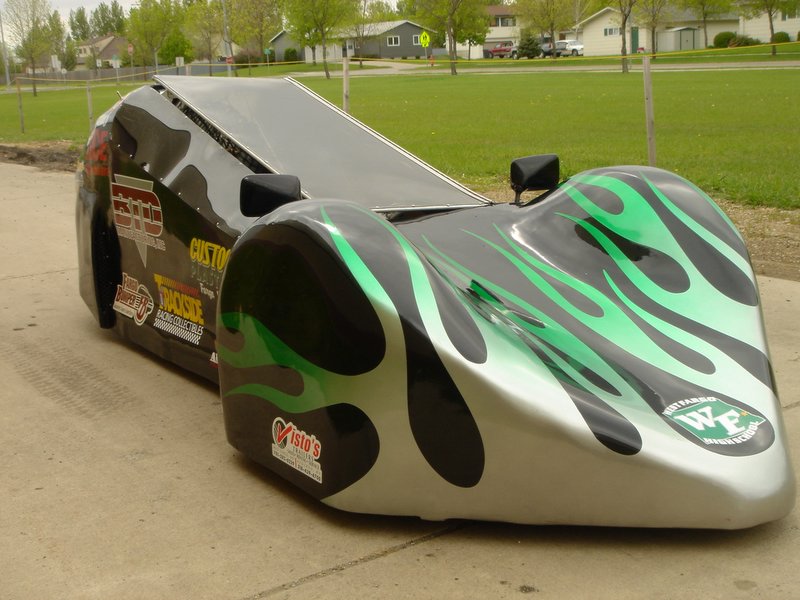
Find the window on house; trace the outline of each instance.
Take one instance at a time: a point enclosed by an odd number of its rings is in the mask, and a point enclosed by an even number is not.
[[[608,37],[609,36],[616,36],[620,35],[620,28],[616,27],[612,27],[610,28],[604,28],[604,36]]]
[[[415,46],[421,46],[420,37],[419,35],[413,35],[412,40],[412,44]]]
[[[797,9],[795,8],[791,8],[789,9],[781,12],[781,19],[782,21],[786,21],[788,19],[793,19],[797,18]]]
[[[398,46],[400,45],[400,41],[399,36],[388,36],[387,39],[387,46]]]
[[[494,22],[494,27],[512,27],[516,26],[516,21],[515,17],[506,17],[496,16]]]

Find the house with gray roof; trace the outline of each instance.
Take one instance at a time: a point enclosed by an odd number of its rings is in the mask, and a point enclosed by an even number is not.
[[[379,58],[422,58],[432,51],[431,46],[426,49],[422,46],[421,37],[423,32],[434,33],[420,25],[408,20],[385,21],[387,22],[368,23],[356,28],[349,28],[338,33],[326,48],[328,60],[341,60],[345,43],[350,57]],[[321,46],[317,46],[314,51],[293,39],[288,31],[283,30],[270,40],[270,45],[275,51],[277,61],[283,61],[287,49],[291,47],[297,49],[306,62],[311,62],[315,57],[317,61],[322,61],[323,51]]]

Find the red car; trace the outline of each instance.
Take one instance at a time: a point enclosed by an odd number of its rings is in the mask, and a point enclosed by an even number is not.
[[[501,58],[505,58],[509,57],[513,59],[518,59],[518,49],[516,44],[511,41],[504,41],[496,44],[493,48],[484,50],[485,58],[493,58],[497,57]]]

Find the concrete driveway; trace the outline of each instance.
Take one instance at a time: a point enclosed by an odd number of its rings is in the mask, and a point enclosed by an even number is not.
[[[78,295],[74,223],[74,184],[71,175],[0,163],[0,386],[0,599],[63,598],[134,599],[373,598],[636,598],[771,599],[800,597],[800,516],[797,511],[778,522],[739,532],[522,526],[479,522],[424,522],[416,519],[351,515],[324,507],[242,457],[226,443],[217,390],[97,328]],[[765,315],[795,466],[800,463],[800,283],[760,279]]]

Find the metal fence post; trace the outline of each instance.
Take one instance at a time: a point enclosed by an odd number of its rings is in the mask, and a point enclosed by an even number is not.
[[[648,152],[648,164],[653,167],[656,166],[656,148],[654,132],[654,119],[650,57],[649,55],[643,55],[643,70],[644,92],[647,140]]]
[[[87,79],[86,85],[87,99],[88,108],[89,130],[90,135],[94,125],[92,99],[90,82]]]
[[[15,72],[15,80],[17,89],[18,101],[18,108],[20,120],[21,133],[25,133],[24,117],[22,101],[22,97],[19,74]]]
[[[343,110],[345,113],[349,113],[349,97],[350,93],[349,88],[349,56],[345,56],[343,59]]]

